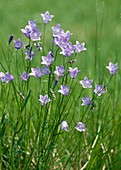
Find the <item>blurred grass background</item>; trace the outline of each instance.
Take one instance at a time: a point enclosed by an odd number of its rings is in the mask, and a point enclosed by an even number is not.
[[[63,29],[71,31],[74,35],[75,40],[77,39],[80,41],[86,41],[88,50],[92,52],[91,56],[93,56],[95,51],[95,44],[97,40],[101,44],[102,48],[101,50],[105,51],[104,56],[108,52],[117,47],[117,43],[119,43],[121,38],[121,1],[119,0],[113,1],[115,0],[73,0],[60,0],[62,1],[56,0],[35,0],[37,1],[29,0],[23,0],[19,1],[13,0],[12,1],[8,0],[0,0],[0,42],[2,43],[6,42],[9,37],[9,35],[14,34],[16,39],[22,36],[20,29],[25,27],[28,20],[32,20],[36,19],[39,24],[42,20],[40,14],[48,10],[52,14],[55,16],[52,25],[56,25],[57,23],[61,24]]]

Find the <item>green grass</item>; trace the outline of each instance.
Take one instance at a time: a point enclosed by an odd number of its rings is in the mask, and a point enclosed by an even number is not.
[[[54,169],[65,170],[102,169],[100,170],[109,169],[116,170],[121,169],[121,108],[120,104],[121,98],[121,71],[120,67],[121,63],[121,37],[120,0],[112,1],[114,0],[94,0],[75,0],[59,1],[55,0],[49,1],[26,1],[22,0],[19,2],[6,0],[1,2],[0,11],[0,19],[1,23],[0,30],[0,71],[4,72],[8,71],[15,76],[15,80],[7,84],[0,82],[0,165],[0,169],[8,169],[12,170],[17,169],[33,169],[52,170]],[[45,36],[45,56],[51,48],[51,27],[59,23],[64,30],[69,30],[73,33],[71,40],[74,45],[76,40],[82,42],[86,42],[87,51],[83,52],[76,56],[77,62],[72,65],[72,67],[78,67],[81,71],[73,81],[67,75],[60,81],[55,89],[51,91],[54,81],[54,77],[52,73],[49,77],[44,75],[40,80],[32,77],[26,82],[20,81],[20,76],[27,66],[32,67],[40,66],[40,56],[44,55],[39,51],[32,62],[25,61],[24,49],[20,50],[16,52],[12,44],[10,47],[6,45],[10,35],[14,33],[14,39],[21,38],[21,40],[27,43],[27,40],[21,32],[20,29],[25,27],[28,21],[36,19],[40,31],[43,31],[43,24],[40,14],[47,10],[54,15],[53,21],[47,25]],[[94,105],[81,107],[81,98],[87,95],[93,99],[94,84],[107,84],[111,76],[106,67],[110,61],[114,63],[118,62],[119,68],[116,74],[112,78],[107,87],[107,92],[101,96],[95,98]],[[86,76],[94,80],[93,89],[83,89],[79,82]],[[68,96],[63,96],[57,92],[62,82],[66,84],[66,80],[69,85],[70,93]],[[39,100],[39,95],[48,93],[52,101],[47,106],[41,106]],[[79,133],[74,127],[79,120],[86,124],[86,132]],[[69,132],[61,131],[61,124],[62,120],[66,120],[69,125]],[[56,65],[61,65],[64,61],[58,51],[57,56]],[[21,59],[16,63],[16,57]],[[65,63],[70,59],[65,58]],[[71,65],[67,64],[67,69]],[[56,56],[56,47],[54,53]],[[51,68],[54,72],[54,67]],[[81,97],[79,98],[81,92]]]

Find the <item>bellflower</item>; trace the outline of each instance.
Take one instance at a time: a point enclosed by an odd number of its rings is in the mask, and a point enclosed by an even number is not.
[[[85,43],[80,43],[77,41],[76,40],[76,45],[74,45],[74,50],[75,48],[76,53],[79,53],[83,51],[88,50],[84,47],[85,45]]]
[[[42,56],[42,60],[41,64],[46,64],[44,65],[49,66],[53,63],[51,62],[55,59],[51,56],[53,55],[51,51],[50,51],[48,55],[45,57],[46,56]]]
[[[50,73],[50,69],[49,71],[48,67],[44,66],[43,68],[42,66],[42,72],[41,70],[42,75],[49,75]]]
[[[65,66],[59,66],[61,67],[57,66],[56,65],[56,70],[54,72],[58,77],[63,76],[64,76],[64,70],[65,72],[64,67]]]
[[[62,30],[61,30],[60,34],[59,34],[55,36],[54,37],[54,41],[53,41],[55,45],[57,45],[61,48],[62,48],[66,47],[68,42],[69,42],[71,34],[69,31],[65,32]]]
[[[83,81],[82,79],[80,82],[81,85],[82,83],[83,88],[92,88],[92,84],[93,80],[89,80],[86,76]]]
[[[29,50],[25,51],[26,56],[25,59],[30,59],[32,62],[32,60],[35,55],[36,54],[32,51],[30,50],[32,49],[27,49]]]
[[[80,70],[79,71],[77,67],[73,69],[74,68],[69,67],[70,76],[71,78],[75,78],[79,72]]]
[[[76,130],[77,130],[81,132],[86,131],[85,124],[81,123],[83,122],[78,122],[76,126],[75,125]]]
[[[35,67],[37,68],[31,68],[31,70],[32,72],[28,75],[33,76],[37,78],[40,78],[42,75],[41,71],[39,67]]]
[[[103,87],[102,85],[96,85],[94,91],[98,96],[101,96],[101,94],[106,92]]]
[[[20,49],[21,49],[23,44],[25,43],[21,42],[21,41],[18,37],[18,40],[14,41],[14,45],[15,49],[19,50]]]
[[[68,125],[66,121],[62,121],[62,125],[61,123],[62,127],[62,130],[68,131]]]
[[[52,27],[53,38],[54,37],[60,36],[63,30],[60,28],[60,24],[58,24],[54,27]]]
[[[69,43],[66,43],[66,45],[61,47],[62,51],[59,53],[62,54],[65,56],[70,57],[74,52],[74,47],[71,42],[67,42]]]
[[[82,98],[82,102],[84,102],[80,105],[85,106],[83,105],[87,106],[91,104],[91,101],[89,97],[87,96],[84,98]]]
[[[57,91],[60,93],[64,95],[65,96],[67,96],[69,94],[69,90],[68,85],[64,86],[65,85],[61,85],[61,89]]]
[[[40,40],[40,37],[42,33],[37,30],[33,30],[32,32],[31,30],[30,37],[32,41],[36,41]]]
[[[55,15],[50,15],[49,11],[47,11],[43,14],[41,14],[41,16],[43,20],[43,21],[46,25],[49,21],[51,21],[54,16]]]
[[[39,98],[40,96],[39,100],[41,104],[41,105],[45,105],[51,101],[48,97],[48,94],[47,94],[44,96],[40,95]]]
[[[36,25],[36,21],[37,20],[31,21],[32,20],[28,21],[29,27],[30,25],[31,30],[38,30],[37,23]]]
[[[29,26],[28,24],[25,28],[26,29],[21,29],[22,33],[24,33],[25,36],[33,41],[37,41],[40,40],[40,37],[42,33],[41,32],[40,33],[36,24],[36,20],[32,21],[28,21]]]
[[[110,62],[109,61],[109,66],[107,66],[105,67],[109,70],[110,74],[115,74],[118,68],[118,63],[114,64]]]
[[[22,33],[24,33],[24,35],[28,38],[30,38],[30,34],[32,29],[30,25],[27,25],[26,27],[25,25],[25,29],[21,29]]]
[[[14,80],[14,76],[13,76],[7,72],[7,73],[4,74],[3,72],[0,72],[0,80],[5,83],[7,83],[13,80]]]
[[[20,76],[23,81],[27,81],[28,77],[29,79],[29,74],[28,74],[24,71],[21,76]]]

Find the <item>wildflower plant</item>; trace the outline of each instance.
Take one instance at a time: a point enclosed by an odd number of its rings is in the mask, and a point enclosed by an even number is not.
[[[13,35],[10,36],[8,43],[9,48],[8,49],[12,59],[10,64],[10,59],[5,56],[6,66],[3,66],[0,73],[1,89],[3,98],[5,98],[3,92],[7,92],[6,104],[3,102],[2,113],[3,113],[2,118],[3,125],[2,137],[3,137],[7,127],[7,125],[10,129],[11,138],[9,138],[7,143],[5,138],[1,138],[9,150],[9,155],[6,159],[3,155],[3,162],[7,161],[9,162],[4,165],[6,169],[10,166],[12,170],[18,168],[29,169],[48,169],[54,167],[65,169],[70,159],[77,160],[77,167],[81,168],[86,161],[83,163],[79,162],[82,158],[80,152],[88,146],[82,144],[88,139],[86,139],[91,128],[87,125],[90,118],[90,112],[96,107],[95,104],[99,97],[102,98],[106,93],[109,84],[112,77],[116,72],[118,68],[118,64],[113,64],[109,61],[109,66],[105,66],[110,71],[111,77],[107,84],[103,82],[98,86],[94,79],[89,79],[86,77],[81,76],[81,72],[84,71],[77,67],[78,59],[81,55],[81,53],[86,53],[87,48],[84,42],[79,42],[78,39],[75,43],[71,41],[72,32],[71,34],[70,31],[65,31],[61,28],[61,24],[52,27],[52,39],[50,40],[50,48],[46,47],[44,38],[47,37],[47,32],[45,28],[43,33],[37,24],[36,20],[32,21],[28,21],[28,25],[26,25],[24,29],[21,29],[23,36],[21,34],[21,39],[15,40]],[[53,20],[54,16],[47,11],[43,14],[41,14],[42,24],[44,28],[49,26],[49,22]],[[26,42],[21,41],[24,36],[26,37]],[[75,142],[78,135],[78,142]],[[61,161],[64,157],[65,162]],[[13,96],[9,96],[10,92]],[[92,154],[90,150],[88,154]]]

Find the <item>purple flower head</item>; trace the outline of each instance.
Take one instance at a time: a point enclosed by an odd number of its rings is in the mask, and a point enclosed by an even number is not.
[[[66,43],[66,45],[60,48],[63,50],[59,53],[62,54],[64,54],[62,55],[69,57],[74,53],[74,47],[71,42],[67,42],[69,43]]]
[[[30,59],[32,62],[32,60],[35,55],[36,54],[32,51],[30,50],[32,49],[27,49],[29,50],[25,51],[26,56],[25,59]]]
[[[24,33],[24,34],[28,39],[29,37],[32,41],[36,41],[40,40],[40,37],[42,33],[41,32],[40,33],[36,24],[36,20],[32,21],[28,21],[29,26],[28,24],[25,28],[26,29],[21,29],[22,33]]]
[[[32,32],[31,30],[30,37],[32,41],[36,41],[40,40],[40,37],[42,33],[37,30],[33,30]]]
[[[51,101],[48,97],[48,94],[47,94],[44,96],[40,95],[39,98],[40,96],[39,100],[41,104],[41,105],[45,105]]]
[[[49,21],[51,21],[54,16],[55,15],[50,15],[49,11],[46,11],[45,14],[41,14],[41,16],[43,20],[43,21],[46,25]]]
[[[59,66],[61,67],[57,66],[56,65],[56,70],[53,72],[59,77],[60,76],[64,76],[64,70],[65,72],[64,67],[65,66]]]
[[[13,80],[14,80],[14,76],[13,76],[7,72],[7,73],[4,74],[3,72],[0,72],[0,80],[5,83],[7,83]]]
[[[28,75],[33,76],[37,78],[40,78],[42,75],[41,71],[39,67],[35,67],[37,68],[31,68],[31,70],[32,72]]]
[[[51,62],[55,59],[51,56],[53,56],[52,52],[50,51],[48,55],[45,57],[46,56],[42,56],[42,60],[41,64],[46,64],[44,65],[49,66],[53,63]]]
[[[84,102],[80,105],[85,106],[83,105],[87,106],[91,104],[91,101],[89,97],[87,96],[84,98],[82,98],[82,102]]]
[[[21,42],[21,41],[18,37],[18,40],[14,41],[14,45],[15,49],[19,50],[20,49],[21,49],[23,44],[25,43]]]
[[[50,69],[49,71],[48,67],[44,66],[43,68],[42,66],[42,73],[41,71],[42,75],[49,75],[50,73]]]
[[[31,30],[34,29],[32,30],[37,30],[38,28],[36,22],[36,20],[32,21],[30,21],[32,20],[28,21],[28,23],[31,28]]]
[[[24,33],[24,35],[28,38],[30,38],[31,28],[32,27],[28,25],[24,28],[26,29],[21,29],[22,33]]]
[[[118,63],[114,64],[110,62],[109,61],[109,66],[107,66],[105,67],[109,70],[110,74],[115,74],[118,68]]]
[[[60,36],[63,30],[60,28],[60,24],[58,24],[54,27],[52,27],[52,29],[53,37]]]
[[[75,128],[77,128],[75,129],[81,132],[86,131],[85,124],[81,123],[83,122],[78,122]]]
[[[69,94],[69,90],[68,85],[64,86],[65,85],[61,85],[61,89],[57,91],[60,93],[64,95],[65,96]]]
[[[14,37],[13,33],[9,38],[8,43],[10,44],[12,41]]]
[[[62,130],[68,131],[68,125],[66,121],[62,121],[61,127],[62,125]]]
[[[92,84],[93,80],[89,80],[86,76],[83,81],[82,79],[80,82],[82,84],[83,88],[92,88]]]
[[[88,50],[84,47],[85,45],[85,43],[80,43],[77,41],[76,40],[76,45],[74,45],[74,50],[75,48],[76,53],[80,53],[82,51]]]
[[[106,92],[103,87],[102,85],[96,85],[94,91],[98,96],[101,96],[101,94]]]
[[[21,76],[20,76],[23,81],[27,81],[28,77],[29,79],[29,74],[28,74],[24,71]]]
[[[79,71],[77,67],[73,69],[74,68],[69,67],[69,70],[71,78],[75,78],[79,72],[80,70]]]
[[[65,49],[68,45],[72,46],[72,44],[68,44],[67,46],[67,44],[69,41],[71,34],[69,31],[65,32],[62,30],[61,30],[60,34],[56,35],[54,38],[54,44],[59,46],[60,48],[64,48],[65,46]],[[73,46],[73,48],[74,48],[74,47]]]

